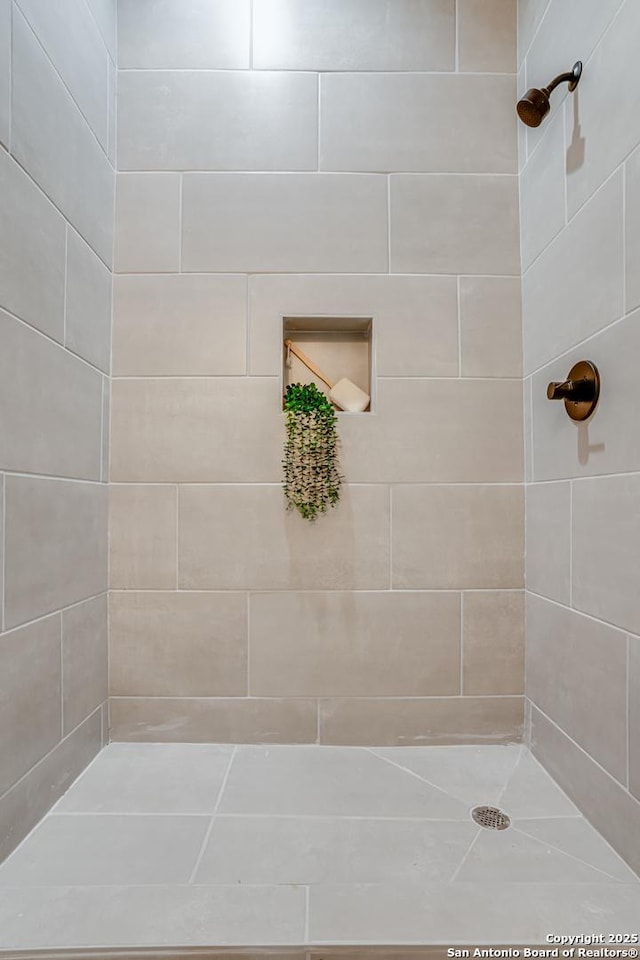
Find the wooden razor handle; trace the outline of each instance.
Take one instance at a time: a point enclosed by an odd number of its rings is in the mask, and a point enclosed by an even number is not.
[[[286,347],[297,357],[321,380],[331,389],[334,385],[309,357],[304,354],[289,338],[284,341]]]

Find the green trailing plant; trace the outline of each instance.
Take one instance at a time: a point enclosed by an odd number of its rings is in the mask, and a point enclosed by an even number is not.
[[[295,383],[286,387],[284,402],[287,436],[284,451],[284,491],[288,509],[297,509],[304,518],[313,521],[330,506],[334,506],[339,501],[341,480],[338,468],[338,453],[337,417],[331,402],[314,384]]]

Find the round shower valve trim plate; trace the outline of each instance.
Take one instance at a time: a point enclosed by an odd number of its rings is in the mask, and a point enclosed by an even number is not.
[[[550,382],[547,389],[547,397],[551,400],[563,399],[565,403],[565,409],[570,418],[575,421],[583,421],[589,418],[597,406],[600,392],[600,376],[596,365],[589,361],[580,361],[571,368],[565,382]]]

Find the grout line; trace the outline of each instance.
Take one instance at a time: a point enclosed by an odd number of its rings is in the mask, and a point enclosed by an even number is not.
[[[60,613],[60,743],[64,738],[64,617],[62,613]]]
[[[630,663],[631,645],[631,636],[627,633],[626,668],[626,682],[625,687],[626,707],[626,787],[630,792],[630,776],[631,754],[630,750],[631,732],[631,713],[630,709],[631,693],[631,667]]]
[[[9,34],[10,38],[9,43],[9,88],[8,119],[9,123],[7,141],[7,150],[10,156],[12,151],[13,115],[13,81],[15,61],[14,40],[14,22],[15,16],[14,7],[14,3],[10,1],[9,8]]]
[[[575,613],[599,625],[604,625],[616,630],[619,633],[626,633],[627,631],[619,625],[601,618],[594,616],[583,610],[577,607],[570,607],[565,603],[538,593],[530,588],[527,591],[530,595],[538,598],[562,608],[563,610]]]
[[[251,366],[252,325],[251,292],[250,277],[246,274],[245,279],[246,298],[245,313],[245,377],[251,376]]]
[[[182,274],[183,244],[183,194],[184,172],[179,172],[179,218],[178,241],[179,246],[178,253],[178,274]]]
[[[247,643],[246,647],[247,655],[247,670],[246,683],[247,697],[251,697],[251,670],[250,655],[251,651],[250,634],[250,619],[251,597],[251,592],[247,589],[246,596],[246,631]]]
[[[189,886],[193,884],[204,855],[209,840],[212,832],[217,812],[225,789],[228,781],[234,759],[238,750],[238,745],[235,745],[231,754],[228,764],[219,792],[214,809],[211,816],[211,820],[208,828],[205,834],[200,852],[188,882]]]
[[[449,882],[452,883],[456,881],[474,846],[482,833],[482,828],[479,828],[462,858],[458,866],[454,872]]]
[[[175,507],[176,511],[175,524],[175,535],[176,539],[175,546],[176,585],[175,586],[176,591],[180,590],[179,564],[179,544],[180,540],[179,519],[180,508],[179,495],[179,484],[175,484]]]
[[[67,349],[67,312],[68,290],[68,265],[69,245],[68,241],[69,235],[69,224],[65,220],[65,235],[64,258],[64,282],[63,305],[63,332],[62,345],[63,349]]]
[[[459,0],[455,0],[454,9],[454,28],[455,32],[454,43],[454,69],[457,74],[459,71],[459,27],[460,13]]]
[[[568,112],[567,104],[568,100],[566,97],[561,106],[560,122],[562,122],[563,132],[563,182],[564,204],[564,228],[569,224],[568,204],[568,179],[566,165],[566,161],[568,148],[567,139],[567,130]]]
[[[249,69],[253,71],[254,49],[254,4],[253,0],[249,0]]]
[[[458,362],[458,378],[462,378],[462,335],[461,312],[461,279],[460,275],[456,275],[456,298],[457,318]]]
[[[552,0],[547,0],[546,6],[543,14],[532,36],[526,51],[523,51],[522,62],[524,63],[527,59],[533,45],[533,44],[537,37],[542,25],[551,6]]]
[[[389,483],[389,590],[393,590],[393,485]]]
[[[522,835],[534,840],[539,843],[577,862],[587,866],[613,881],[619,881],[619,878],[596,866],[594,864],[563,849],[559,846],[547,840],[542,840],[534,835],[529,833],[519,825],[519,821],[515,820],[511,822],[513,829]],[[573,817],[573,819],[587,820],[582,816],[579,818]],[[622,864],[626,866],[628,865],[620,858]],[[522,818],[525,819],[543,819],[542,818]],[[550,820],[555,818],[546,818]]]
[[[318,696],[316,699],[316,744],[319,745],[321,744],[321,700]]]
[[[317,135],[317,147],[316,168],[319,173],[320,170],[321,146],[321,102],[322,104],[321,93],[322,77],[321,73],[317,73],[317,125],[316,129]]]
[[[25,621],[9,627],[5,625],[4,633],[10,633],[41,622],[67,611],[104,596],[108,591],[105,589],[99,593],[82,599],[61,608],[51,611],[33,619]]]
[[[569,608],[574,610],[573,597],[573,480],[569,478]]]
[[[304,936],[304,943],[309,945],[310,935],[309,931],[310,927],[310,886],[306,884],[304,888],[305,894],[305,913]]]
[[[441,787],[412,770],[395,761],[376,752],[377,749],[387,749],[389,748],[367,747],[363,747],[366,751],[374,756],[378,759],[398,769],[420,781],[427,784],[443,796],[458,803],[466,804],[466,801],[462,800],[457,796]]]
[[[626,225],[627,201],[627,164],[626,158],[622,165],[622,294],[623,314],[627,316],[627,262],[626,239],[627,234]]]
[[[6,557],[7,553],[6,544],[6,478],[5,474],[0,474],[0,482],[2,486],[2,507],[0,517],[2,524],[2,553],[0,557],[1,574],[0,589],[0,631],[4,633],[5,627],[5,598],[6,590],[5,586],[6,570]]]
[[[464,590],[460,590],[460,674],[459,679],[460,695],[464,697]]]
[[[391,255],[391,175],[389,172],[386,177],[387,181],[387,249],[388,264],[387,269],[387,273],[391,275],[392,258]]]

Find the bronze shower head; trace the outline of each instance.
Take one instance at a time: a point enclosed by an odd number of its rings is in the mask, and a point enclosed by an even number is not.
[[[550,108],[550,95],[557,86],[564,82],[569,82],[569,91],[573,92],[576,88],[582,74],[582,61],[577,61],[571,71],[557,76],[548,86],[540,89],[534,88],[529,89],[517,105],[517,113],[521,120],[530,127],[536,127],[540,125]]]

